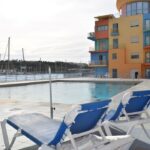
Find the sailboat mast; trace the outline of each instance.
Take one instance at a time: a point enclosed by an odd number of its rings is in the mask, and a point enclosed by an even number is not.
[[[22,51],[23,61],[25,61],[24,50],[22,47]]]
[[[8,60],[7,69],[7,73],[9,73],[10,69],[10,63],[9,65],[10,61],[10,36],[8,39]]]

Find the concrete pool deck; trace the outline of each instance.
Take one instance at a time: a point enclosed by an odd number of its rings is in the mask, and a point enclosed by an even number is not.
[[[0,120],[2,120],[5,118],[6,118],[11,115],[16,114],[24,113],[35,112],[41,113],[45,115],[49,116],[49,103],[39,102],[19,102],[14,100],[10,101],[0,100]],[[116,80],[110,79],[104,79],[84,78],[77,78],[75,79],[60,79],[56,81],[59,82],[65,82],[63,81],[70,82],[105,82],[103,81],[116,82],[120,81],[123,82],[132,82],[134,81],[139,84],[136,85],[125,91],[120,93],[113,97],[113,103],[112,107],[116,107],[121,99],[122,95],[126,92],[132,90],[150,90],[150,80],[146,80],[142,79],[141,80],[123,79],[124,80],[118,79],[114,79]],[[28,147],[33,145],[35,144],[33,143],[24,137],[20,137],[16,142],[13,147],[12,150],[25,150],[24,148],[27,147],[26,150],[30,150],[35,149],[37,148],[34,148]],[[54,113],[54,118],[57,119],[62,119],[65,113],[69,110],[71,109],[72,105],[62,104],[54,104],[54,106],[56,109]],[[140,127],[137,127],[132,134],[134,136],[138,139],[150,144],[150,141],[145,135],[142,131]],[[0,131],[0,150],[3,150],[4,148],[1,130]],[[10,137],[10,139],[15,131],[11,128],[8,127],[8,129]],[[147,124],[146,127],[150,134],[150,124]],[[127,128],[123,126],[121,128],[125,129]]]
[[[121,79],[117,78],[119,79],[107,78],[91,78],[86,77],[82,78],[70,78],[56,79],[52,79],[52,82],[132,82],[137,83],[145,81],[145,79]],[[0,83],[0,87],[7,87],[18,86],[31,85],[36,84],[40,84],[49,83],[49,80],[36,80],[34,81],[23,81],[7,82],[2,82]]]

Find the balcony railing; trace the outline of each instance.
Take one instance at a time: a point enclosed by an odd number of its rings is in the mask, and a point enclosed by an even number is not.
[[[92,52],[96,51],[94,47],[89,47],[89,52]]]
[[[88,37],[87,38],[91,40],[95,41],[96,37],[95,39],[95,32],[90,32],[89,34],[88,32]]]
[[[111,32],[111,36],[118,36],[119,34],[119,30],[117,29],[112,29]]]
[[[92,61],[88,64],[91,66],[107,66],[108,64],[108,60],[100,60],[98,61]]]
[[[96,52],[94,53],[98,52],[96,53],[102,52],[100,53],[104,52],[108,52],[108,49],[103,49],[97,50],[93,47],[90,47],[89,50],[89,52]]]

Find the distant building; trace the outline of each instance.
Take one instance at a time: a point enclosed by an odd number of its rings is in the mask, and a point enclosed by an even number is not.
[[[95,32],[88,34],[88,39],[95,41],[95,49],[90,49],[91,57],[91,61],[89,66],[95,69],[95,76],[107,76],[115,78],[119,77],[120,78],[150,78],[150,0],[117,0],[117,8],[121,16],[117,18],[112,15],[108,15],[95,17],[96,21],[95,22]]]

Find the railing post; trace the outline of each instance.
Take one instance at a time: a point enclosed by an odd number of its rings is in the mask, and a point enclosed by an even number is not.
[[[52,96],[52,86],[51,73],[51,68],[49,66],[49,86],[50,94],[49,92],[50,96],[50,118],[54,119],[53,118],[53,109]]]
[[[36,79],[35,74],[36,73],[33,74],[34,80]]]
[[[16,82],[17,80],[17,72],[16,74]]]
[[[5,82],[7,82],[7,73],[5,76]]]

